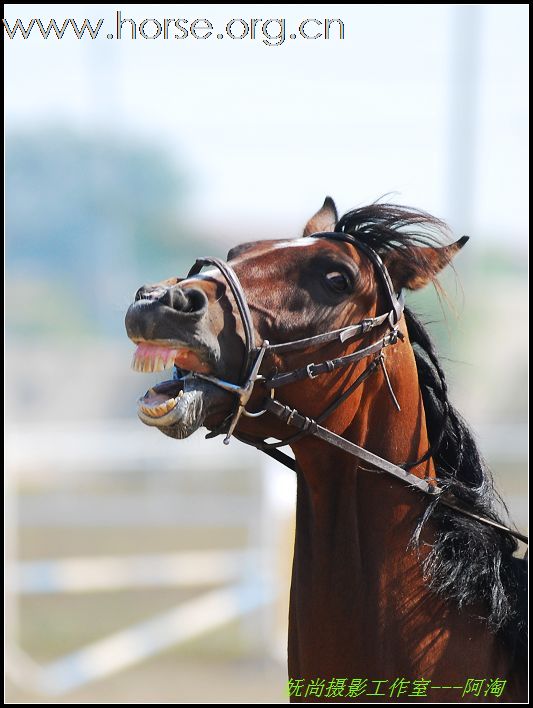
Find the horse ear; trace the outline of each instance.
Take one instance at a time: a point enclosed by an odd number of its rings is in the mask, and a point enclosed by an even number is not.
[[[310,236],[314,233],[328,231],[333,231],[334,228],[338,220],[338,213],[334,202],[332,198],[327,196],[322,207],[310,219],[307,223],[304,229],[303,234],[304,237]]]
[[[402,249],[392,249],[382,256],[397,292],[404,288],[416,290],[421,288],[434,279],[444,267],[448,265],[456,254],[469,240],[469,236],[464,236],[454,243],[443,247],[426,247],[412,246]]]

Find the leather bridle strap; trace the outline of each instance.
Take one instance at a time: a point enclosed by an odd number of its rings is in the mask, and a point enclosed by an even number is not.
[[[265,385],[269,388],[274,389],[307,378],[313,379],[322,374],[330,373],[340,367],[346,366],[379,352],[389,345],[396,343],[399,338],[403,339],[403,335],[395,330],[373,344],[347,355],[328,360],[318,364],[311,363],[305,366],[286,373],[275,374],[265,380]]]
[[[445,489],[430,481],[420,478],[401,467],[392,463],[323,427],[316,421],[300,414],[298,411],[273,399],[267,399],[265,406],[268,411],[287,424],[318,438],[371,465],[378,473],[385,472],[394,476],[410,486],[416,488],[424,493],[433,497],[439,497],[439,503],[477,520],[484,524],[506,532],[523,542],[528,544],[528,537],[488,517],[480,515],[461,505],[456,498],[450,498]],[[265,450],[265,452],[290,468],[296,470],[293,459],[276,450],[276,455],[271,454],[273,450]]]
[[[360,375],[343,391],[341,395],[334,400],[316,419],[317,423],[321,423],[325,420],[346,400],[350,397],[355,390],[375,372],[382,361],[382,355],[381,353],[371,361]],[[308,433],[304,431],[301,431],[289,437],[275,442],[255,441],[241,437],[236,434],[237,439],[252,445],[265,452],[270,450],[289,445],[306,436]]]
[[[246,297],[237,276],[231,267],[224,261],[215,257],[204,257],[196,260],[194,264],[190,269],[187,277],[198,275],[203,267],[208,264],[213,265],[221,271],[225,279],[231,290],[237,306],[243,327],[245,339],[245,356],[241,367],[240,378],[240,382],[244,383],[252,366],[253,353],[256,349],[253,323]]]
[[[355,337],[361,337],[376,327],[384,323],[389,317],[391,313],[388,312],[377,317],[364,319],[359,323],[325,333],[289,342],[277,344],[271,344],[268,349],[276,354],[295,351],[297,350],[320,346],[327,343],[338,340],[342,343]]]
[[[337,447],[342,450],[375,467],[378,472],[386,472],[433,496],[440,494],[442,490],[438,486],[416,476],[396,465],[323,427],[316,421],[303,415],[297,410],[274,399],[266,399],[265,406],[267,411],[275,415],[278,419],[307,433]]]

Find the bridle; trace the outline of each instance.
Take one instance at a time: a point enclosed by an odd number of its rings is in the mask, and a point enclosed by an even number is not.
[[[431,447],[419,460],[401,465],[394,464],[323,427],[321,423],[380,367],[383,372],[388,389],[395,406],[400,409],[387,372],[385,361],[385,350],[404,338],[398,327],[404,308],[403,292],[396,293],[387,269],[378,253],[353,235],[342,232],[320,232],[312,234],[312,238],[324,238],[346,242],[365,254],[372,263],[381,283],[391,309],[385,313],[333,331],[279,344],[271,344],[265,339],[260,346],[256,346],[253,322],[245,293],[235,271],[223,260],[213,257],[207,257],[196,260],[187,277],[197,276],[205,265],[212,265],[219,269],[234,297],[243,328],[245,350],[238,383],[232,383],[211,375],[193,372],[186,376],[207,381],[236,396],[237,402],[235,408],[218,428],[209,433],[207,437],[214,437],[225,432],[224,444],[228,444],[232,436],[263,451],[292,470],[296,470],[295,460],[278,449],[308,435],[316,437],[371,465],[375,471],[391,474],[442,504],[478,521],[508,533],[527,544],[527,536],[492,519],[466,508],[456,496],[433,480],[418,477],[407,470],[430,458],[433,451]],[[307,417],[295,409],[278,401],[275,396],[276,390],[288,384],[329,373],[372,356],[366,368],[346,390],[315,419]],[[354,339],[360,339],[385,323],[388,329],[387,333],[375,342],[346,355],[267,376],[259,373],[266,353],[282,354],[310,348],[316,348],[335,341],[345,342]],[[289,426],[298,429],[294,435],[274,443],[250,439],[234,432],[241,417],[259,417],[268,411]],[[261,382],[271,393],[265,399],[261,410],[253,412],[246,409],[256,382]]]

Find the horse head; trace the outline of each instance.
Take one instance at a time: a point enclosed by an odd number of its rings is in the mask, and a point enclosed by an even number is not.
[[[245,410],[248,414],[262,411],[262,402],[270,393],[267,383],[274,373],[298,370],[309,364],[311,355],[327,362],[355,351],[362,341],[378,341],[392,325],[388,316],[362,338],[345,336],[285,350],[281,345],[312,338],[378,318],[391,310],[390,298],[406,289],[419,289],[434,278],[467,240],[440,247],[436,236],[446,231],[443,223],[423,212],[387,204],[374,204],[349,212],[339,221],[334,202],[328,197],[319,211],[308,221],[301,236],[295,238],[249,242],[230,249],[226,262],[237,283],[233,288],[214,258],[208,269],[185,278],[174,277],[139,289],[126,315],[126,331],[137,347],[133,364],[135,370],[147,372],[173,369],[174,379],[154,386],[139,401],[138,415],[143,422],[175,438],[186,437],[203,425],[214,431],[230,419],[235,403],[232,389],[215,384],[222,381],[242,387],[254,361],[247,361],[265,342],[269,342]],[[283,392],[283,401],[316,417],[368,363],[362,360],[330,377],[318,376],[292,382]],[[284,436],[284,428],[270,415],[260,417],[242,416],[235,431],[251,440]],[[328,422],[340,431],[349,422],[342,406]],[[393,326],[407,341],[406,325],[399,311]],[[405,356],[390,356],[390,375],[396,377],[393,369],[401,366]],[[350,412],[354,411],[363,394],[361,389],[350,401]]]

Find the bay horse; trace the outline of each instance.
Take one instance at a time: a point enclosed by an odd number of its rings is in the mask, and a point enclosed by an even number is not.
[[[126,315],[127,336],[137,345],[132,367],[142,372],[173,369],[173,378],[150,389],[139,401],[138,414],[141,421],[174,438],[185,438],[204,425],[212,436],[222,433],[258,447],[295,470],[297,481],[296,529],[290,600],[288,651],[289,691],[293,702],[365,700],[365,696],[438,702],[526,700],[525,584],[526,561],[516,556],[518,532],[504,526],[495,509],[496,496],[490,472],[481,457],[470,430],[449,401],[445,375],[425,327],[403,301],[403,291],[420,289],[435,279],[468,239],[442,245],[449,232],[442,221],[419,210],[379,202],[352,210],[339,219],[333,200],[328,197],[297,238],[249,242],[231,249],[225,262],[216,258],[199,259],[186,278],[175,277],[140,288]],[[278,449],[289,444],[294,460]]]

